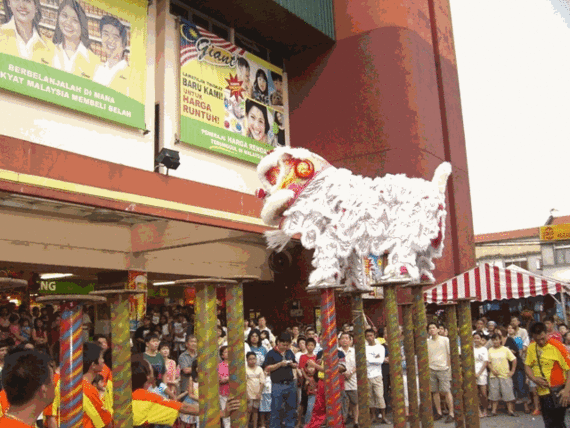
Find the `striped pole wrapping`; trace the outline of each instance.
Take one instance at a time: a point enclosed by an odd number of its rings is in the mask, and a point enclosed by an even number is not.
[[[472,326],[470,300],[460,300],[458,307],[458,323],[460,331],[463,380],[465,419],[465,428],[479,428],[479,411],[478,390],[476,382],[472,336]]]
[[[246,379],[244,335],[243,283],[241,282],[234,285],[226,285],[226,293],[228,326],[229,373],[230,377],[229,384],[232,398],[236,398],[240,400],[240,405],[239,410],[234,411],[231,416],[231,428],[244,428],[247,424],[247,400]]]
[[[218,361],[219,359],[217,337],[216,300],[216,287],[212,284],[196,284],[196,316],[197,326],[196,330],[198,342],[198,369],[200,414],[199,419],[201,428],[220,428],[220,409],[219,400]]]
[[[325,389],[327,417],[327,425],[332,428],[339,428],[342,424],[341,391],[340,382],[338,352],[334,289],[328,288],[321,290],[321,303],[322,335],[325,344],[323,352],[323,356],[325,372]]]
[[[354,328],[354,341],[356,368],[358,401],[359,411],[359,418],[358,423],[361,428],[370,428],[371,424],[369,410],[369,396],[365,344],[365,319],[363,307],[363,299],[361,294],[352,294],[352,308]]]
[[[420,424],[418,394],[417,374],[416,369],[416,359],[414,339],[414,332],[413,309],[412,305],[402,305],[404,324],[404,348],[406,360],[407,382],[409,402],[409,406],[410,424],[411,428],[419,428]]]
[[[452,378],[452,391],[454,406],[454,411],[456,427],[460,428],[464,426],[463,401],[463,393],[462,378],[461,363],[458,345],[459,345],[458,336],[457,315],[456,306],[453,305],[448,306],[446,311],[449,336]]]
[[[60,353],[62,361],[61,366],[60,394],[61,400],[60,406],[61,420],[61,428],[78,428],[82,426],[83,412],[83,390],[82,386],[83,372],[83,342],[82,319],[82,308],[80,303],[74,302],[64,302],[60,328]]]
[[[115,295],[111,304],[111,329],[113,340],[112,352],[113,366],[112,372],[113,378],[113,403],[114,411],[113,416],[114,428],[133,428],[131,367],[130,328],[130,300],[128,296]]]
[[[397,288],[395,284],[386,284],[384,287],[384,293],[386,313],[388,344],[390,363],[391,388],[392,406],[394,410],[394,420],[393,424],[395,428],[406,428],[405,404],[404,389],[402,374],[402,363],[398,308],[397,303]]]
[[[420,390],[420,415],[422,423],[422,428],[433,428],[434,424],[432,404],[432,398],[430,390],[430,380],[429,361],[427,344],[426,315],[423,293],[423,286],[419,284],[412,287],[413,305],[415,332],[415,339],[417,360],[419,376]]]

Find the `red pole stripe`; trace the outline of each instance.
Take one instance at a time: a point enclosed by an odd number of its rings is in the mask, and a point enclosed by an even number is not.
[[[519,298],[525,297],[524,288],[524,282],[522,273],[518,272],[517,275],[517,285],[519,294]]]
[[[486,284],[487,296],[486,300],[492,300],[491,278],[490,272],[490,268],[488,264],[486,264],[485,267]]]
[[[481,282],[481,276],[480,268],[476,266],[475,271],[475,276],[474,274],[475,282],[475,294],[476,296],[478,301],[482,301]]]
[[[511,299],[513,298],[512,287],[512,280],[511,276],[513,272],[507,269],[508,270],[505,270],[506,282],[506,295],[507,299]]]
[[[494,295],[492,300],[501,300],[501,287],[502,287],[499,268],[495,265],[493,269],[494,271]]]
[[[452,300],[455,301],[457,300],[458,296],[458,284],[457,277],[454,277],[452,281],[452,293],[453,297]]]
[[[466,272],[463,276],[464,288],[464,294],[460,297],[464,298],[471,297],[470,282],[470,272]]]

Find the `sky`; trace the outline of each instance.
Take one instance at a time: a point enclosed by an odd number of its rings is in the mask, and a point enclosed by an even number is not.
[[[536,227],[544,224],[553,208],[558,210],[554,216],[570,215],[570,0],[479,0],[475,2],[460,0],[450,0],[459,76],[462,107],[466,139],[474,228],[475,234],[480,234]]]

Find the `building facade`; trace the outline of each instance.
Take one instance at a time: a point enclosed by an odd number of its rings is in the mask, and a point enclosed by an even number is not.
[[[85,30],[78,55],[69,53],[65,31],[58,30],[60,1],[38,0],[33,3],[43,16],[35,30],[44,42],[35,52],[16,52],[11,46],[21,24],[17,13],[2,9],[0,54],[4,55],[0,93],[0,212],[4,232],[0,238],[0,267],[26,272],[70,272],[86,280],[100,281],[104,272],[145,271],[150,283],[193,277],[255,275],[261,279],[245,290],[246,312],[267,315],[271,324],[282,326],[295,321],[314,324],[318,297],[305,293],[311,256],[294,242],[277,261],[266,249],[262,234],[268,229],[259,218],[261,203],[254,195],[258,184],[254,161],[241,159],[238,154],[259,155],[264,147],[277,144],[309,148],[335,165],[371,177],[395,172],[430,179],[437,165],[446,160],[454,165],[447,192],[446,251],[437,264],[436,279],[442,281],[474,266],[473,234],[467,165],[449,1],[441,0],[396,3],[386,0],[319,0],[314,2],[269,0],[176,0],[134,1],[78,0],[75,11]],[[249,137],[241,127],[248,125],[227,101],[232,82],[224,88],[185,74],[184,40],[197,46],[192,34],[196,31],[211,41],[203,56],[219,62],[247,54],[256,73],[251,97],[256,98],[257,71],[264,69],[265,81],[275,93],[281,80],[281,103],[262,94],[256,101],[265,105],[265,138]],[[94,95],[91,80],[113,88],[107,75],[122,66],[113,95]],[[178,152],[180,167],[168,169],[156,159],[164,148]],[[369,316],[381,323],[381,301],[373,299],[367,303]],[[123,46],[122,62],[112,63],[114,30]],[[339,320],[350,321],[349,300],[338,299]],[[207,101],[206,95],[220,101],[220,115]],[[40,56],[49,50],[54,60]],[[89,72],[87,63],[99,65]],[[53,73],[41,75],[46,66]]]

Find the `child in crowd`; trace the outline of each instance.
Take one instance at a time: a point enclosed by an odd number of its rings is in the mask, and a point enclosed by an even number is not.
[[[257,365],[257,355],[253,352],[248,352],[246,356],[247,360],[246,374],[247,378],[247,398],[248,426],[251,420],[254,428],[257,428],[258,418],[258,413],[260,405],[262,391],[265,383],[265,374],[262,368]]]
[[[305,416],[305,424],[309,423],[311,419],[316,397],[318,381],[316,380],[317,373],[315,368],[311,366],[306,366],[305,371],[308,376],[305,381],[305,392],[307,396],[307,408]]]
[[[174,399],[178,394],[177,386],[180,377],[176,362],[170,358],[170,346],[165,342],[161,342],[159,346],[159,351],[163,357],[165,362],[165,366],[166,372],[163,378],[168,390],[167,394],[169,398]]]
[[[228,358],[228,351],[227,346],[222,346],[219,351],[219,354],[221,361],[218,365],[219,388],[219,392],[220,408],[223,412],[226,406],[230,391],[229,384],[229,367],[227,362]],[[230,418],[228,417],[222,419],[222,423],[224,428],[230,428]]]
[[[191,378],[188,384],[188,389],[181,394],[178,398],[181,399],[183,396],[184,398],[183,402],[187,404],[197,404],[199,399],[198,390],[198,362],[196,358],[192,363],[191,370],[192,368]],[[199,418],[200,417],[192,415],[185,415],[181,414],[179,418],[182,424],[182,428],[198,428]]]
[[[273,347],[270,341],[269,333],[265,330],[260,332],[261,342],[263,346],[268,350],[266,351],[270,351]]]
[[[104,399],[106,391],[106,386],[102,375],[98,374],[93,378],[92,384],[97,390],[102,401]],[[111,409],[106,409],[109,410],[113,410]]]
[[[32,330],[30,324],[30,322],[28,318],[21,318],[19,322],[20,324],[21,335],[25,340],[26,341],[30,341],[31,339]]]
[[[487,369],[489,362],[488,350],[483,344],[482,337],[482,333],[476,331],[473,337],[476,380],[479,396],[480,409],[479,410],[479,416],[482,418],[487,416],[487,406],[488,408],[487,394],[488,374]]]
[[[265,426],[269,421],[271,409],[271,400],[272,386],[271,377],[266,374],[264,387],[262,391],[261,400],[259,410],[260,418],[260,428],[265,428]]]

